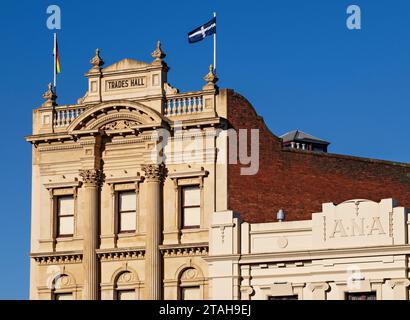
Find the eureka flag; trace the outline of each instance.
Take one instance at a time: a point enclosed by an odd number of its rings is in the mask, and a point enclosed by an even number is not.
[[[203,25],[199,27],[188,33],[188,39],[189,43],[194,43],[202,40],[206,37],[216,33],[216,17],[215,17]]]

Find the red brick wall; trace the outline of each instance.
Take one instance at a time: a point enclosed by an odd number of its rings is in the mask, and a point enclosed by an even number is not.
[[[243,220],[250,222],[261,222],[276,221],[276,212],[282,208],[286,214],[286,221],[310,219],[312,213],[321,211],[321,204],[327,202],[340,203],[347,200],[356,199],[366,199],[377,201],[386,198],[393,198],[397,200],[400,206],[410,207],[410,165],[338,155],[314,153],[309,151],[289,150],[282,150],[281,139],[273,135],[265,125],[262,118],[258,116],[250,103],[240,95],[229,89],[228,94],[228,122],[233,129],[259,129],[260,148],[259,173],[253,176],[246,176],[240,175],[241,164],[228,166],[228,203],[229,209],[239,212]]]

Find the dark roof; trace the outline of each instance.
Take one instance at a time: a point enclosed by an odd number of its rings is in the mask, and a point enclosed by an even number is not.
[[[321,139],[320,139],[304,132],[298,130],[294,130],[294,131],[289,132],[279,137],[285,142],[297,141],[304,142],[309,142],[322,144],[326,144],[327,145],[331,143]]]

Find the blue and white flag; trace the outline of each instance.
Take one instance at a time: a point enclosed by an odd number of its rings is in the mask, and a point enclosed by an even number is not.
[[[216,33],[216,17],[215,17],[203,25],[199,27],[188,33],[188,39],[189,43],[194,43],[202,40],[206,37],[212,35]]]

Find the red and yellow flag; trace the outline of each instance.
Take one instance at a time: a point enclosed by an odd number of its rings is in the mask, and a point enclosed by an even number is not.
[[[58,74],[61,72],[60,60],[58,47],[57,38],[55,35],[55,50],[54,54],[55,62],[55,73]]]

